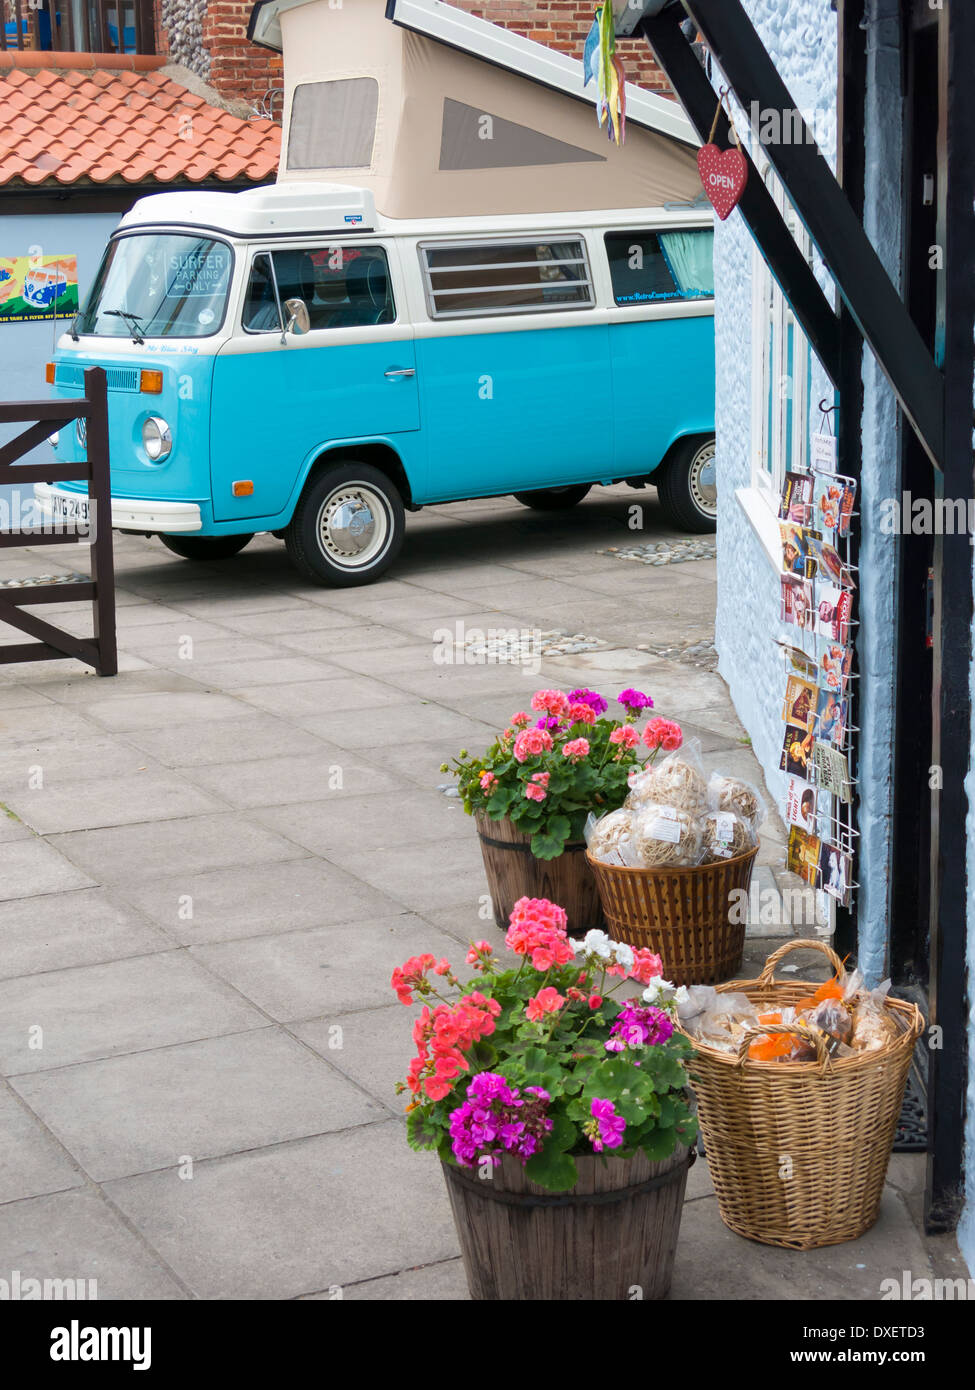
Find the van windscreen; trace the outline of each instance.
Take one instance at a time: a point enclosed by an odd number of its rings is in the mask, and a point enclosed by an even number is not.
[[[218,331],[223,321],[234,256],[227,243],[188,234],[147,233],[121,237],[110,243],[85,306],[76,323],[78,333],[115,337],[206,337]]]

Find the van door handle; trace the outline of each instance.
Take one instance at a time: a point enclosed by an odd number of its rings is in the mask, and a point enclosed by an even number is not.
[[[415,368],[406,368],[404,369],[391,369],[384,372],[385,378],[408,377],[415,377]]]

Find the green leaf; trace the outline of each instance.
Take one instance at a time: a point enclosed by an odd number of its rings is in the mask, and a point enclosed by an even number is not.
[[[426,1113],[423,1108],[417,1108],[409,1113],[407,1117],[407,1137],[410,1147],[417,1151],[429,1150],[437,1147],[441,1141],[444,1135],[443,1127],[435,1123],[430,1115]]]
[[[641,1147],[650,1161],[660,1161],[671,1155],[676,1147],[674,1130],[670,1128],[652,1131],[641,1139]]]
[[[563,1113],[555,1113],[553,1117],[553,1127],[545,1139],[545,1148],[563,1152],[573,1147],[578,1141],[578,1130]]]
[[[578,1180],[578,1170],[574,1159],[567,1153],[555,1150],[546,1142],[545,1148],[528,1159],[525,1168],[525,1174],[529,1179],[550,1191],[565,1191],[575,1186]]]

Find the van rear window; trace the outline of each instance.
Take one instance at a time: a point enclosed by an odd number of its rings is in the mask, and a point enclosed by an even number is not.
[[[594,301],[588,262],[582,239],[554,241],[512,240],[444,244],[420,247],[430,316],[437,318],[501,315],[591,307]]]
[[[714,293],[713,262],[713,229],[705,229],[668,232],[630,231],[608,233],[605,238],[615,303],[622,306],[665,300],[711,297]]]

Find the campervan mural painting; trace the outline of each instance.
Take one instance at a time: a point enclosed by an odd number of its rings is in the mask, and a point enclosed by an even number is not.
[[[552,511],[577,504],[595,484],[652,481],[673,521],[689,530],[713,530],[715,513],[713,336],[710,215],[686,209],[405,221],[378,217],[369,191],[342,185],[278,186],[235,194],[162,194],[139,201],[113,236],[85,307],[59,343],[52,374],[54,396],[81,395],[86,366],[108,369],[113,527],[156,535],[175,553],[193,559],[230,557],[260,531],[281,536],[297,568],[311,581],[344,586],[368,583],[391,566],[402,544],[405,512],[431,503],[512,493],[529,506]],[[41,509],[61,520],[80,515],[86,499],[80,484],[36,485]],[[55,445],[58,459],[82,461],[85,445],[69,430]]]

